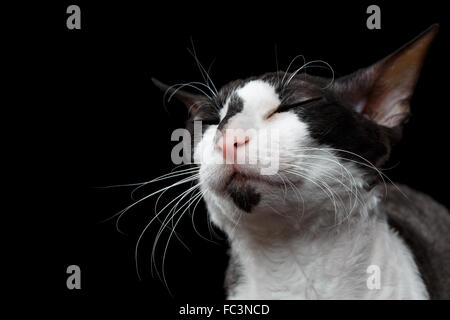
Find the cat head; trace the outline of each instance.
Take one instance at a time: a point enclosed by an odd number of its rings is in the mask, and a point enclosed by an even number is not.
[[[345,77],[333,79],[312,76],[297,72],[286,73],[282,72],[268,73],[261,76],[231,82],[209,96],[195,94],[172,88],[154,79],[155,85],[180,100],[189,108],[190,116],[187,126],[192,131],[197,121],[202,121],[202,136],[193,144],[194,159],[200,168],[200,180],[210,211],[218,211],[232,219],[241,213],[286,211],[295,204],[302,206],[318,206],[331,199],[335,206],[347,195],[357,194],[358,188],[368,188],[380,174],[377,168],[381,167],[389,157],[392,147],[401,139],[402,127],[410,115],[410,100],[428,49],[439,28],[435,25],[392,54],[367,68],[361,69]]]

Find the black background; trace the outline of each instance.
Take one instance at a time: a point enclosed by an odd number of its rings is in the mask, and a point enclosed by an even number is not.
[[[156,306],[187,301],[221,301],[224,297],[223,276],[227,261],[225,240],[218,238],[215,244],[198,237],[193,230],[189,215],[176,229],[190,250],[186,250],[175,237],[171,241],[165,263],[165,273],[172,296],[160,279],[150,276],[150,256],[155,233],[159,227],[150,228],[140,248],[139,265],[143,280],[139,280],[136,272],[134,254],[136,241],[145,224],[153,216],[154,198],[128,211],[120,223],[125,235],[116,231],[115,220],[101,222],[132,203],[129,188],[102,189],[97,187],[150,180],[173,169],[169,154],[174,143],[170,141],[171,131],[182,126],[187,114],[183,106],[175,102],[163,106],[162,94],[151,83],[151,76],[170,84],[202,80],[194,60],[187,49],[192,49],[192,38],[199,59],[207,69],[213,61],[210,74],[217,88],[231,80],[277,70],[277,66],[284,70],[296,55],[303,54],[307,60],[323,59],[333,66],[337,76],[344,75],[374,62],[395,50],[434,23],[440,23],[441,28],[428,56],[412,102],[413,116],[405,130],[404,141],[398,147],[386,173],[394,181],[407,184],[429,194],[449,208],[450,201],[443,183],[449,180],[447,153],[448,107],[447,97],[448,23],[445,9],[436,3],[386,2],[332,2],[312,1],[257,3],[228,2],[190,3],[144,3],[114,2],[63,1],[45,7],[45,20],[35,39],[41,89],[38,93],[46,100],[38,114],[42,139],[33,151],[42,161],[41,171],[45,176],[45,193],[41,200],[46,205],[43,218],[46,227],[39,236],[45,238],[45,256],[39,253],[52,281],[45,280],[59,299],[92,302],[114,298],[123,301],[144,298]],[[82,289],[70,291],[66,288],[66,267],[72,264],[80,265],[82,272]],[[371,4],[381,5],[382,30],[366,29],[366,7]],[[66,25],[66,7],[77,3],[81,9],[82,30],[67,30]],[[195,216],[196,224],[202,234],[209,237],[204,207],[200,204]],[[158,268],[162,263],[162,250],[167,239],[163,237],[156,255]],[[155,190],[156,186],[142,189],[138,197]]]

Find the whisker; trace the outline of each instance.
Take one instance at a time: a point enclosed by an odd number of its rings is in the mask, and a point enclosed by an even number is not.
[[[335,77],[335,74],[333,69],[330,64],[322,60],[314,60],[303,64],[303,66],[299,68],[291,74],[289,78],[284,82],[282,84],[283,86],[287,86],[298,73],[299,72],[308,66],[314,63],[322,63],[327,66],[332,73],[332,77],[329,84],[325,87],[323,88],[325,89],[330,86],[333,82]],[[283,76],[283,81],[284,81],[284,77]]]
[[[382,172],[373,164],[368,160],[360,155],[347,150],[342,149],[330,148],[326,148],[327,150],[340,152],[347,153],[358,158],[363,160],[364,162],[357,161],[352,159],[350,159],[343,157],[338,157],[338,158],[364,166],[374,170],[380,177],[381,178],[385,188],[385,195],[387,195],[387,189],[385,179],[389,181],[406,199],[408,199],[407,195],[402,192],[400,188],[388,177]],[[314,148],[317,149],[321,149],[319,148]]]
[[[107,221],[117,216],[116,224],[116,228],[118,232],[123,233],[120,229],[119,227],[119,223],[123,215],[124,214],[130,209],[134,207],[142,202],[155,195],[162,192],[163,193],[172,188],[177,186],[191,181],[196,179],[198,177],[194,176],[189,176],[191,177],[186,178],[175,183],[167,187],[162,188],[138,200],[137,200],[133,203],[106,220],[104,221]]]
[[[192,82],[175,84],[169,87],[166,91],[163,96],[164,101],[165,101],[166,95],[173,89],[174,89],[172,93],[170,95],[168,99],[169,102],[175,94],[180,90],[185,87],[190,87],[197,90],[205,96],[212,100],[212,97],[209,95],[203,90],[198,87],[194,86],[196,85],[200,85],[206,87],[214,96],[214,93],[208,86],[201,82],[194,81]]]
[[[297,187],[290,181],[290,179],[281,173],[279,173],[280,176],[284,176],[284,177],[287,181],[294,192],[296,194],[297,200],[301,200],[299,198],[300,195],[302,203],[302,207],[300,219],[303,217],[305,208],[305,204],[304,199],[300,192],[299,192]],[[297,209],[299,209],[298,205],[298,203],[301,201],[298,201],[297,205]],[[301,210],[297,210],[299,211]]]
[[[294,62],[300,57],[301,57],[303,61],[303,66],[306,62],[305,57],[302,55],[298,55],[294,57],[289,64],[281,81],[281,83],[283,86],[285,82],[284,81],[287,74],[288,74],[291,67]]]
[[[204,194],[207,194],[205,193],[209,191],[208,190],[204,190],[201,195],[196,202],[193,208],[193,211],[191,215],[191,219],[193,228],[197,235],[201,237],[203,239],[215,244],[219,244],[217,242],[207,238],[202,235],[201,234],[197,229],[195,225],[194,218],[195,213],[198,205],[203,198]],[[208,227],[210,227],[210,224],[208,224]],[[211,232],[210,235],[212,238]]]
[[[190,207],[191,202],[188,202],[188,204],[186,208],[181,213],[173,228],[173,229],[169,235],[167,242],[165,246],[163,255],[162,264],[162,274],[163,280],[168,290],[168,286],[167,281],[165,275],[165,259],[167,254],[167,250],[170,242],[170,240],[174,232],[176,227],[181,220],[181,219]],[[200,193],[195,196],[194,199],[198,197],[202,197],[201,191]],[[173,219],[179,210],[178,211],[173,213],[172,215],[172,219]]]
[[[201,63],[200,62],[197,56],[194,44],[192,37],[191,38],[192,51],[188,49],[188,52],[192,55],[195,60],[198,67],[207,86],[211,85],[214,90],[214,91],[210,89],[213,93],[213,94],[215,97],[218,91],[208,73]],[[214,92],[215,90],[215,94]]]
[[[290,173],[294,175],[298,175],[300,177],[309,181],[318,187],[328,196],[332,203],[333,204],[335,213],[337,213],[338,209],[337,208],[336,200],[333,193],[330,189],[325,186],[320,185],[319,183],[311,179],[304,174],[296,171],[287,170],[283,170]]]
[[[150,220],[141,232],[138,238],[135,248],[135,253],[136,269],[138,276],[139,279],[141,279],[138,266],[138,252],[139,246],[143,237],[147,230],[158,216],[171,204],[181,198],[184,198],[190,191],[199,186],[195,186],[195,187],[190,188],[182,193],[176,197],[171,201],[163,208],[156,213],[155,211],[155,216]],[[164,224],[170,215],[170,211],[169,213],[164,220],[162,228],[166,227],[165,226]],[[155,241],[156,242],[160,235],[161,229],[160,227],[160,231],[158,231]]]

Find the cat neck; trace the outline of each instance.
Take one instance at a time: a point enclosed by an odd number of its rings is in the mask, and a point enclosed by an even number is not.
[[[341,202],[347,205],[338,205],[329,198],[320,199],[316,201],[308,201],[306,198],[302,205],[285,205],[282,209],[278,210],[271,208],[257,209],[249,213],[240,213],[231,220],[224,218],[219,221],[219,225],[227,234],[230,240],[237,238],[250,239],[263,242],[268,239],[272,241],[278,238],[281,243],[302,238],[306,235],[319,237],[323,234],[328,235],[335,233],[339,233],[358,228],[376,216],[376,209],[380,198],[381,188],[377,187],[370,190],[360,190],[358,202],[351,198],[346,192],[339,195]],[[221,213],[220,217],[228,217],[229,215]]]
[[[312,232],[300,230],[296,233],[293,228],[286,228],[284,232],[264,236],[262,233],[237,230],[230,241],[232,259],[238,264],[239,276],[239,284],[234,291],[229,292],[229,299],[322,299],[326,297],[322,294],[335,294],[327,291],[326,279],[333,279],[330,275],[343,274],[357,274],[359,278],[365,277],[366,268],[370,265],[370,257],[377,227],[376,219],[372,217],[367,217],[343,223],[332,228],[320,230],[319,228]],[[365,281],[360,282],[361,289],[365,289]]]
[[[233,279],[233,287],[228,288],[229,299],[369,299],[377,298],[386,299],[400,298],[419,299],[427,298],[427,294],[411,255],[397,235],[390,230],[383,214],[378,212],[375,199],[371,195],[369,203],[340,223],[331,227],[327,225],[331,220],[317,221],[302,225],[274,223],[275,220],[269,221],[273,228],[271,233],[267,228],[251,228],[245,223],[228,232],[231,249],[231,261],[230,270],[237,270],[237,274],[226,276]],[[380,290],[374,290],[368,287],[369,272],[373,266],[383,271],[382,285]],[[392,281],[400,283],[399,287],[393,288],[388,285]]]

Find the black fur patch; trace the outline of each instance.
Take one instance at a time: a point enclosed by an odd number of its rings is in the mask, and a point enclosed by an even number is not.
[[[241,280],[242,276],[242,268],[240,263],[236,254],[233,254],[232,250],[230,248],[229,253],[229,258],[230,256],[228,267],[226,271],[225,280],[225,284],[224,282],[226,292],[228,297],[229,297],[234,294],[235,294],[235,289]]]
[[[307,105],[295,110],[301,120],[308,124],[310,134],[320,145],[327,145],[333,148],[345,150],[350,152],[338,152],[343,158],[347,158],[358,161],[362,161],[362,159],[349,153],[351,152],[363,157],[373,163],[376,163],[388,153],[388,149],[385,143],[386,141],[382,128],[371,121],[365,118],[348,107],[344,106],[332,101],[325,101],[323,104],[310,106]]]
[[[400,233],[399,234],[405,241],[414,254],[414,258],[417,264],[422,278],[432,299],[450,299],[450,248],[450,215],[448,210],[428,196],[420,192],[414,190],[406,186],[398,185],[395,186],[388,184],[384,199],[380,202],[379,211],[385,213],[388,217],[388,224]],[[384,194],[385,185],[379,185],[380,190]]]
[[[243,110],[243,101],[240,97],[233,93],[230,97],[230,101],[229,101],[227,113],[220,123],[219,122],[218,130],[222,130],[227,123],[229,119],[235,115]]]
[[[326,145],[332,148],[344,150],[338,153],[341,157],[357,161],[364,162],[361,157],[365,158],[373,164],[380,165],[388,158],[392,141],[393,134],[392,129],[380,126],[354,110],[354,108],[340,98],[341,94],[338,87],[331,86],[328,79],[306,75],[302,75],[301,78],[294,78],[287,86],[283,87],[280,93],[282,99],[282,103],[294,103],[306,97],[315,97],[320,96],[324,98],[322,103],[306,104],[293,109],[293,110],[303,122],[307,123],[311,136],[316,140],[319,145]]]
[[[245,183],[245,178],[238,175],[234,175],[231,179],[230,183],[228,184],[226,189],[236,206],[245,211],[249,213],[251,212],[252,208],[258,204],[261,198],[261,195],[255,191],[253,187],[250,186]]]

